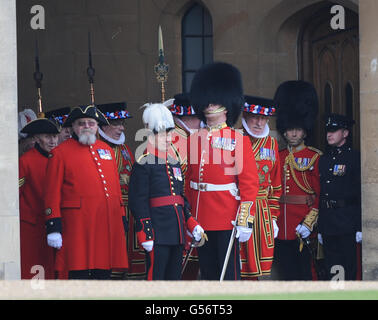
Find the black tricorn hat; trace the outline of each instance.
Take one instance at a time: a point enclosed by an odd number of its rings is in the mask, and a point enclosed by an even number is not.
[[[185,93],[180,93],[175,95],[172,103],[173,104],[168,107],[172,114],[176,116],[189,116],[196,115],[195,111],[191,104],[189,99],[189,95]]]
[[[218,104],[224,106],[227,110],[227,125],[232,126],[237,122],[242,110],[244,101],[242,81],[240,72],[237,68],[230,64],[222,62],[216,62],[210,64],[204,65],[197,71],[192,81],[189,98],[196,113],[201,120],[205,122],[207,121],[203,112],[208,106],[210,104]]]
[[[108,121],[101,111],[94,105],[87,105],[89,106],[84,106],[76,107],[71,111],[68,117],[65,121],[63,125],[63,127],[70,127],[75,120],[82,118],[91,118],[97,120],[100,126],[101,125],[109,125]]]
[[[326,131],[328,132],[332,132],[336,131],[340,129],[346,129],[350,130],[350,129],[355,123],[355,121],[344,115],[332,113],[325,116],[326,125],[325,123]]]
[[[28,123],[21,131],[21,133],[29,134],[27,135],[29,136],[37,134],[59,134],[59,129],[57,125],[52,121],[48,119],[44,118],[39,118]]]
[[[283,135],[287,129],[298,128],[304,129],[308,136],[311,132],[318,112],[318,99],[316,91],[312,84],[301,80],[290,80],[282,83],[277,89],[274,98],[274,102],[277,108],[276,129]]]
[[[112,103],[100,104],[96,104],[96,106],[104,115],[108,120],[125,119],[132,118],[132,117],[126,109],[127,109],[127,103],[125,102],[114,102]]]

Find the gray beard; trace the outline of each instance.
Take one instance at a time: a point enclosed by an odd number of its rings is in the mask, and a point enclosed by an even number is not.
[[[96,141],[96,135],[94,134],[82,134],[78,136],[79,140],[80,143],[86,145],[91,145],[95,143]]]

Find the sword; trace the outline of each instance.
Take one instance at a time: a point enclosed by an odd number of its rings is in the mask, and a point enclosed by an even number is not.
[[[192,252],[194,248],[200,247],[204,245],[205,241],[208,241],[208,237],[207,237],[206,233],[201,233],[201,240],[199,241],[197,241],[193,238],[190,245],[190,249],[186,250],[186,255],[184,259],[182,265],[182,269],[181,274],[182,276],[185,270],[189,259]]]
[[[232,249],[236,236],[237,233],[236,222],[238,218],[239,212],[239,210],[238,209],[235,219],[235,224],[231,234],[227,250],[220,278],[220,282],[222,282],[224,279],[225,274],[226,270],[229,260]]]
[[[309,252],[314,263],[315,270],[318,278],[318,280],[326,280],[326,273],[324,269],[319,266],[318,260],[316,254],[311,245],[311,242],[309,237],[305,238],[302,238],[298,232],[297,234],[298,239],[300,242],[300,249],[298,250],[302,251],[303,247],[304,244],[309,251]]]

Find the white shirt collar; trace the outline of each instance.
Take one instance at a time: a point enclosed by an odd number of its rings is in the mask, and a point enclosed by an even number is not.
[[[125,136],[123,132],[121,134],[120,138],[117,140],[112,138],[105,134],[105,133],[100,127],[98,130],[101,137],[102,137],[109,142],[113,144],[120,145],[121,145],[125,143]]]

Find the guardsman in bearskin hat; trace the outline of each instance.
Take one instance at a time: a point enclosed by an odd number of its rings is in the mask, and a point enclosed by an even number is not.
[[[202,66],[195,75],[191,86],[190,100],[199,118],[206,124],[206,128],[201,129],[189,137],[188,150],[188,169],[186,177],[186,194],[192,208],[192,213],[207,233],[209,241],[198,249],[201,279],[206,280],[240,280],[240,265],[239,242],[246,242],[251,237],[254,220],[254,204],[259,186],[255,160],[249,138],[233,128],[241,113],[244,101],[241,76],[239,70],[230,64],[219,62]]]
[[[172,113],[175,125],[175,128],[172,132],[171,156],[179,161],[185,182],[185,176],[187,169],[187,158],[188,136],[199,130],[203,123],[197,116],[189,100],[188,94],[185,93],[175,94],[174,99],[169,100],[164,103]],[[189,237],[185,247],[184,258],[185,263],[182,272],[183,272],[182,279],[185,280],[197,280],[199,274],[198,255],[195,247],[196,243],[192,241],[192,237]],[[186,257],[187,253],[191,256]]]
[[[72,138],[66,140],[53,150],[47,168],[46,190],[44,200],[47,236],[48,245],[57,249],[55,267],[58,272],[68,272],[68,279],[110,279],[112,269],[127,269],[128,263],[126,244],[126,236],[127,224],[114,151],[108,144],[97,139],[98,125],[109,125],[108,119],[93,105],[73,109],[63,124],[73,129]]]
[[[118,273],[113,270],[112,277],[114,279],[125,277],[128,279],[145,279],[146,275],[145,254],[139,247],[136,240],[135,225],[133,217],[128,208],[128,195],[129,183],[132,167],[135,161],[134,156],[130,148],[125,141],[125,128],[126,120],[132,118],[128,111],[126,102],[115,102],[117,103],[99,104],[97,106],[107,119],[110,125],[104,125],[99,128],[100,139],[109,144],[112,148],[115,154],[115,158],[117,165],[122,194],[123,203],[126,209],[127,213],[128,226],[127,247],[129,262],[129,267],[126,273]]]
[[[179,280],[181,276],[182,255],[184,247],[186,233],[185,224],[197,242],[205,236],[203,229],[191,215],[189,203],[184,196],[184,189],[183,174],[179,163],[169,155],[169,150],[172,139],[171,133],[175,126],[171,112],[164,104],[157,103],[144,105],[143,120],[147,130],[147,148],[134,165],[131,174],[129,186],[129,207],[136,221],[137,240],[147,253],[148,263],[148,280]]]
[[[45,113],[46,118],[47,118],[56,122],[58,127],[59,129],[60,127],[60,132],[58,138],[58,145],[64,141],[70,138],[71,138],[72,132],[72,128],[70,127],[64,127],[63,124],[71,111],[71,107],[64,107],[62,108],[56,109],[49,111]]]
[[[299,81],[286,81],[279,86],[275,94],[274,100],[277,107],[277,118],[276,125],[278,130],[287,142],[287,147],[279,152],[282,169],[282,180],[283,192],[281,198],[281,211],[278,221],[279,232],[276,240],[275,253],[275,262],[281,280],[312,280],[312,259],[309,247],[303,245],[303,240],[308,239],[314,230],[318,215],[318,207],[320,190],[318,165],[321,151],[306,145],[305,141],[311,134],[313,126],[318,110],[318,99],[315,89],[309,82]]]
[[[361,225],[361,192],[360,153],[352,148],[348,138],[352,127],[355,121],[343,115],[337,114],[331,114],[326,116],[326,124],[325,122],[328,146],[327,152],[320,158],[319,165],[321,192],[320,196],[319,229],[319,239],[323,245],[326,267],[327,265],[327,276],[331,279],[336,273],[341,281],[340,274],[345,275],[345,280],[356,280],[357,261],[356,256],[356,242],[360,244],[362,240]],[[337,269],[332,269],[335,265]],[[343,270],[339,270],[342,266]]]
[[[43,213],[43,190],[47,178],[46,171],[49,157],[51,150],[57,146],[59,130],[56,124],[45,118],[40,118],[30,122],[21,130],[21,134],[34,138],[35,146],[20,157],[19,162],[19,183],[20,217],[21,270],[21,279],[30,279],[42,271],[34,268],[42,265],[45,279],[55,279],[54,266],[54,250],[46,244],[46,232]]]
[[[256,208],[255,221],[251,238],[246,242],[241,244],[241,256],[242,266],[241,275],[242,279],[255,279],[259,276],[270,274],[274,253],[274,239],[278,234],[278,227],[276,222],[280,212],[280,207],[279,200],[282,192],[281,183],[281,171],[277,140],[269,135],[270,129],[268,123],[270,117],[274,115],[276,109],[274,105],[273,100],[260,97],[250,96],[245,96],[242,122],[244,133],[251,140],[254,157],[256,161],[259,179],[259,189],[255,204]]]

